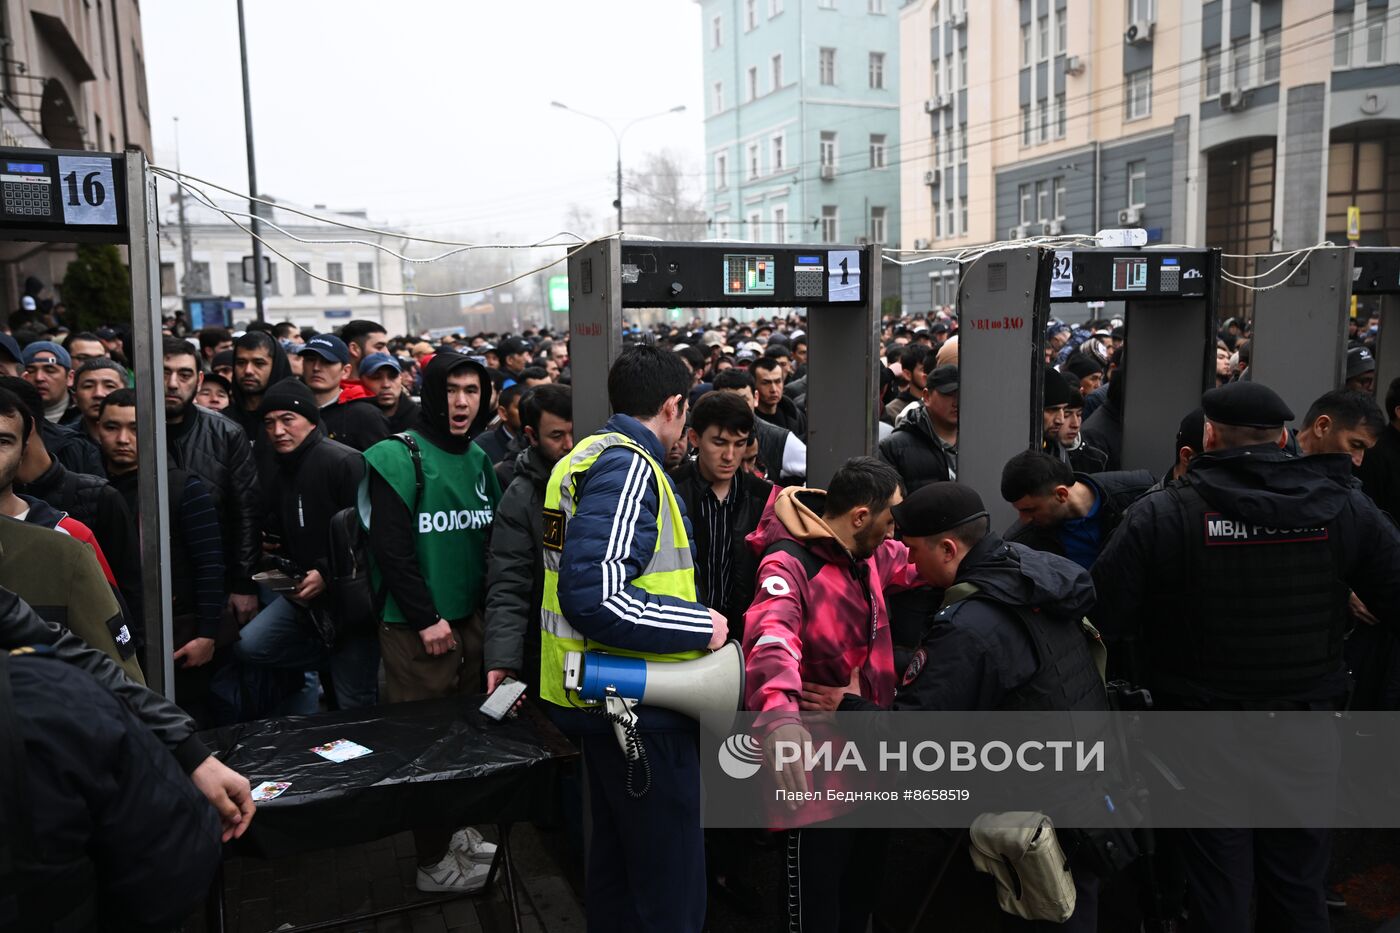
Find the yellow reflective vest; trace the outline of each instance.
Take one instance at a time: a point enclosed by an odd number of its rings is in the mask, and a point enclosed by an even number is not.
[[[544,580],[541,613],[541,669],[538,689],[540,698],[564,707],[585,705],[577,696],[569,697],[563,685],[565,654],[570,651],[598,651],[658,661],[688,660],[705,655],[704,650],[658,654],[628,650],[591,641],[571,626],[563,614],[558,597],[559,571],[568,524],[576,509],[575,493],[581,478],[607,448],[620,445],[638,453],[652,470],[659,496],[656,547],[642,574],[627,582],[650,594],[697,602],[693,557],[679,501],[660,464],[643,448],[621,433],[605,432],[587,437],[555,465],[545,490],[543,529],[543,549]]]

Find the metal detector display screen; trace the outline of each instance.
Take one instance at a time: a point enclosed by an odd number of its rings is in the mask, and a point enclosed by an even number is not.
[[[1144,257],[1126,257],[1124,258],[1114,258],[1113,263],[1112,288],[1115,292],[1146,291],[1148,282],[1148,259]]]
[[[770,254],[725,254],[723,258],[724,272],[724,295],[729,296],[753,296],[770,297],[775,294],[775,267],[774,256]]]

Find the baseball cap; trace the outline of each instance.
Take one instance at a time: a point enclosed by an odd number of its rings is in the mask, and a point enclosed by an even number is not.
[[[511,336],[502,340],[498,347],[499,352],[502,357],[531,352],[531,345],[524,338],[516,336]]]
[[[350,363],[350,356],[347,345],[340,338],[330,334],[318,334],[313,337],[297,350],[298,354],[315,353],[327,361],[345,364]]]
[[[919,537],[937,535],[979,518],[987,517],[988,513],[978,493],[970,487],[955,482],[941,481],[926,485],[905,498],[901,503],[892,507],[892,513],[901,535]]]
[[[26,366],[36,363],[56,363],[66,369],[72,369],[71,357],[68,352],[58,344],[51,341],[37,341],[27,345],[23,350],[23,362]]]
[[[0,333],[0,349],[6,353],[17,363],[23,363],[23,354],[18,343],[12,335]]]
[[[36,310],[36,301],[32,296],[26,295],[21,298],[21,310],[32,311]]]
[[[926,378],[926,387],[943,395],[950,395],[959,391],[959,371],[957,366],[953,364],[945,364],[934,369]]]
[[[365,357],[359,368],[359,375],[363,376],[385,367],[391,368],[397,373],[402,373],[402,364],[393,356],[386,353],[374,353]]]
[[[1346,378],[1351,379],[1362,374],[1375,371],[1376,365],[1374,355],[1367,347],[1353,347],[1347,351],[1346,368]]]

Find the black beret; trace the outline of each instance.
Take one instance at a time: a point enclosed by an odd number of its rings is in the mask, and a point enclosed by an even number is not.
[[[902,535],[919,537],[940,534],[988,514],[978,493],[970,487],[955,482],[941,481],[924,486],[892,508],[892,514]]]
[[[1294,414],[1278,394],[1259,382],[1242,382],[1228,384],[1208,391],[1202,397],[1202,408],[1207,419],[1219,424],[1243,427],[1264,428],[1279,428],[1294,418]]]
[[[1070,387],[1063,376],[1057,370],[1047,366],[1044,370],[1044,377],[1043,408],[1049,408],[1067,404],[1069,400]]]

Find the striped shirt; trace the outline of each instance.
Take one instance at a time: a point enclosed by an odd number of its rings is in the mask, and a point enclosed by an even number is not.
[[[731,481],[726,497],[721,501],[710,488],[706,488],[698,503],[698,513],[692,520],[698,525],[703,524],[708,533],[708,553],[698,554],[697,592],[701,602],[708,607],[723,607],[729,587],[733,560],[731,544],[732,519],[737,499],[738,480]]]

